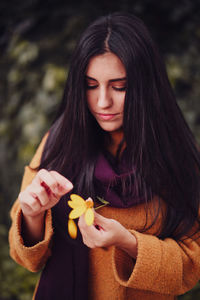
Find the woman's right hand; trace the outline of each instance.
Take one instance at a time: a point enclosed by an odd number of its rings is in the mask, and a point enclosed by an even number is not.
[[[25,190],[20,193],[18,198],[20,202],[21,208],[24,216],[34,217],[38,216],[43,215],[45,211],[55,206],[62,196],[70,191],[73,187],[72,183],[59,173],[55,171],[48,171],[44,169],[38,170],[38,172],[32,182]]]
[[[44,219],[45,211],[51,208],[56,205],[62,196],[70,191],[73,187],[72,183],[59,173],[55,171],[48,171],[42,168],[36,175],[32,182],[24,191],[20,192],[18,199],[20,203],[23,215],[22,224],[22,233],[25,244],[29,246],[33,245],[40,241],[44,238]]]

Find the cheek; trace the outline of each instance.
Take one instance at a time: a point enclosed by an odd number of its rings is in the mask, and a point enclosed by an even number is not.
[[[94,95],[91,91],[90,91],[86,93],[86,98],[87,104],[89,109],[93,108],[95,106]]]
[[[124,111],[125,96],[122,95],[117,99],[116,104],[116,106],[117,104],[120,111]]]

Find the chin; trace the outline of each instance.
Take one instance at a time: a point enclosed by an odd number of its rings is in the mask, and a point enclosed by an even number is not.
[[[107,131],[105,132],[110,132],[110,133],[118,131],[121,129],[121,126],[117,127],[119,126],[102,126],[99,124],[102,130]]]

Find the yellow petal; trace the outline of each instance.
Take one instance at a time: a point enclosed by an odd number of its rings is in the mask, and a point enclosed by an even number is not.
[[[69,234],[71,237],[71,238],[75,239],[77,236],[77,227],[75,222],[74,221],[74,220],[69,219],[68,222],[68,230]]]
[[[71,208],[75,208],[74,209],[80,206],[82,206],[83,206],[81,202],[81,205],[80,204],[79,202],[69,201],[68,200],[68,204]]]
[[[69,217],[71,219],[75,219],[79,217],[86,211],[86,207],[84,206],[81,206],[77,207],[70,212]]]
[[[94,221],[94,214],[93,209],[89,208],[88,208],[85,213],[85,221],[88,226],[92,225]]]
[[[77,203],[85,205],[85,200],[80,196],[76,194],[72,194],[71,193],[70,198],[74,203]]]

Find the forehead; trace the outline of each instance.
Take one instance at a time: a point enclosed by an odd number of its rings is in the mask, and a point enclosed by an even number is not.
[[[116,78],[125,77],[126,75],[125,67],[124,66],[120,59],[114,54],[110,52],[106,52],[106,53],[91,58],[88,65],[86,73],[87,76],[97,79],[98,78],[112,79]]]

